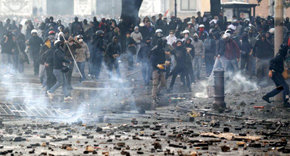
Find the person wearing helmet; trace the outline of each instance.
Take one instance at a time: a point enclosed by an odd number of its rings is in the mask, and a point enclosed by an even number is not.
[[[190,20],[188,23],[187,21],[187,27],[184,29],[189,31],[189,36],[192,37],[193,37],[194,33],[196,33],[196,29],[194,24],[193,26],[193,24]]]
[[[115,36],[114,36],[112,41],[108,46],[106,50],[105,56],[106,62],[109,72],[109,76],[111,79],[113,75],[112,70],[113,72],[113,68],[115,68],[117,75],[117,77],[121,77],[121,76],[119,68],[118,58],[119,58],[121,52],[121,48],[117,37]]]
[[[43,40],[38,36],[37,31],[38,30],[34,29],[31,32],[31,37],[28,41],[28,47],[30,51],[30,56],[32,57],[34,69],[34,74],[35,76],[39,74],[39,63],[40,59],[39,61],[40,55],[40,49],[43,43]]]
[[[153,82],[152,93],[153,102],[152,103],[151,108],[153,111],[156,107],[159,101],[158,95],[162,88],[166,88],[165,69],[167,64],[166,63],[165,50],[164,52],[165,45],[163,40],[161,39],[160,38],[157,42],[157,44],[151,51],[151,55],[150,59],[152,67],[153,72],[152,75]]]
[[[182,42],[184,42],[188,39],[194,40],[190,37],[190,33],[189,30],[184,30],[182,33],[184,38],[182,38]]]
[[[90,58],[91,64],[91,71],[90,76],[94,79],[98,79],[101,69],[103,60],[103,56],[105,52],[106,48],[106,46],[104,36],[104,31],[100,30],[98,30],[95,35],[92,43],[91,60]]]
[[[157,45],[157,42],[160,38],[161,40],[163,36],[162,32],[164,32],[160,29],[157,29],[155,32],[155,34],[152,40],[152,45],[155,46]]]
[[[199,37],[199,39],[203,41],[204,43],[204,40],[208,37],[208,33],[205,29],[205,26],[202,24],[200,24],[198,29],[198,33],[197,33]]]
[[[147,38],[146,40],[145,38],[145,43],[142,44],[139,53],[137,55],[137,61],[139,65],[141,62],[142,74],[145,86],[149,86],[150,80],[152,73],[150,62],[150,52],[152,48],[151,39],[152,38]]]
[[[65,59],[65,54],[63,50],[64,42],[60,40],[56,40],[54,43],[54,51],[52,59],[53,67],[53,73],[56,79],[56,83],[47,91],[47,95],[48,95],[50,99],[53,99],[54,93],[61,85],[62,87],[62,88],[64,96],[64,100],[66,101],[71,99],[70,92],[67,87],[67,81],[65,76],[65,72],[67,71],[64,71],[65,67],[64,64],[69,64],[71,63],[69,60]]]
[[[239,68],[238,67],[238,63],[240,59],[240,49],[237,42],[232,39],[230,34],[228,33],[226,33],[222,35],[223,40],[222,45],[220,45],[223,49],[222,55],[220,55],[222,64],[224,68],[224,69],[227,73],[231,72],[235,73],[238,72]],[[227,76],[229,76],[228,74]]]
[[[75,54],[76,52],[75,59],[77,63],[77,65],[82,75],[80,78],[80,82],[84,81],[85,79],[86,81],[85,69],[85,65],[86,61],[88,61],[90,57],[90,52],[88,47],[86,43],[84,42],[83,37],[82,35],[78,35],[77,37],[76,35],[76,40],[77,42],[81,47],[77,49],[76,48]]]
[[[271,58],[268,75],[274,82],[276,86],[276,88],[268,93],[264,96],[263,95],[262,99],[269,103],[271,103],[270,98],[271,98],[277,95],[281,92],[283,92],[283,97],[284,107],[290,108],[289,97],[289,87],[282,74],[284,71],[284,62],[288,53],[289,49],[289,46],[285,44],[282,44],[277,55],[272,59]]]
[[[199,37],[197,33],[194,34],[192,45],[193,44],[195,51],[195,55],[193,63],[193,67],[194,71],[195,80],[199,80],[200,78],[200,73],[202,65],[202,59],[204,58],[205,54],[205,50],[203,42],[199,39]]]

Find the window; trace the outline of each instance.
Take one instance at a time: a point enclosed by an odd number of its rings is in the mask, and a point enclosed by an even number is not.
[[[192,11],[197,10],[197,0],[180,0],[180,7],[182,11]]]

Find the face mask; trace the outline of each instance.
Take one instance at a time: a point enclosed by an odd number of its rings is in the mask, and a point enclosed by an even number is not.
[[[83,39],[79,39],[79,42],[83,42]]]
[[[194,38],[194,41],[198,41],[198,38]]]
[[[73,44],[73,42],[69,42],[69,45],[72,46]]]
[[[135,30],[135,33],[138,33],[139,31],[140,30]]]
[[[157,36],[160,37],[163,35],[161,33],[157,33]]]

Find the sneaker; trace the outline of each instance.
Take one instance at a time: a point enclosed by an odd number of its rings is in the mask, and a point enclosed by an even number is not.
[[[48,91],[46,92],[49,98],[49,99],[53,99],[53,93],[51,93]]]
[[[262,99],[267,102],[270,103],[271,103],[268,97],[264,96],[263,95]]]
[[[66,96],[68,97],[64,97],[64,101],[71,101],[72,99],[72,97],[70,96]]]

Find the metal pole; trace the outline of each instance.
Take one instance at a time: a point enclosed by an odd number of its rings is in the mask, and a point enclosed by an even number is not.
[[[177,17],[177,0],[175,0],[175,17]]]
[[[283,0],[276,0],[275,3],[275,18],[274,16],[275,28],[274,39],[275,45],[274,49],[275,54],[277,54],[279,50],[281,43],[282,45],[283,39]],[[275,97],[275,101],[279,102],[279,103],[283,101],[283,99],[282,92]]]
[[[214,102],[214,109],[221,111],[223,111],[226,107],[225,100],[224,102],[225,97],[224,84],[224,71],[222,70],[217,70],[215,71],[214,72],[214,95],[215,93],[214,97],[215,101]]]
[[[81,73],[76,61],[74,57],[72,52],[71,51],[70,47],[69,46],[66,42],[67,40],[65,38],[63,33],[60,33],[60,34],[63,38],[65,42],[66,46],[67,46],[71,56],[72,56],[73,59],[77,69],[82,79],[83,77],[82,73]]]

